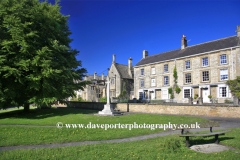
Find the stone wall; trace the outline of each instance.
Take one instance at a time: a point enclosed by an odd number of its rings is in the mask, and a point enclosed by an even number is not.
[[[124,103],[120,103],[116,104],[116,109],[127,112],[128,106],[129,108],[129,112],[139,112],[148,113],[163,114],[182,115],[190,115],[212,117],[223,117],[236,118],[240,118],[240,107],[235,107],[231,105],[207,106],[193,105],[195,106],[188,105],[186,104],[182,105],[178,104],[174,105],[156,105],[142,104],[128,103],[130,104]]]
[[[70,107],[76,108],[89,109],[103,110],[104,106],[106,103],[104,102],[81,102],[69,101]]]

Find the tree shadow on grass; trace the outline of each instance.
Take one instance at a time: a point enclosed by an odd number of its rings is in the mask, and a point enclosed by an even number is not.
[[[50,117],[61,116],[67,115],[70,114],[93,114],[99,112],[96,110],[86,110],[82,109],[66,108],[52,108],[50,109],[32,109],[27,113],[22,110],[17,110],[1,113],[0,114],[0,119],[11,118],[31,119],[42,119]]]

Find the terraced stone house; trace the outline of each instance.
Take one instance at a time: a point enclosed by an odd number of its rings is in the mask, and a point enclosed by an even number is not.
[[[203,103],[210,103],[209,95],[211,95],[213,99],[217,99],[219,103],[223,103],[225,99],[231,99],[232,95],[228,85],[224,83],[228,80],[236,79],[237,76],[240,76],[240,24],[237,28],[237,35],[212,41],[191,46],[187,46],[187,41],[184,35],[181,40],[181,48],[174,50],[149,56],[146,50],[143,51],[143,57],[134,67],[134,94],[135,98],[150,99],[163,99],[167,100],[171,98],[168,92],[168,88],[174,86],[173,70],[176,65],[178,78],[177,83],[181,90],[180,94],[174,93],[174,100],[181,103],[187,103],[189,97],[193,97],[197,94],[198,96],[203,98]]]

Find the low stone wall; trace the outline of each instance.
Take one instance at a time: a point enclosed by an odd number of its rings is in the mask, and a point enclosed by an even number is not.
[[[227,105],[210,106],[206,105],[189,105],[185,104],[159,105],[144,104],[132,103],[128,103],[130,104],[124,103],[120,103],[116,104],[116,109],[127,112],[129,109],[129,112],[137,112],[150,113],[163,114],[182,115],[197,115],[209,117],[223,117],[236,118],[240,118],[240,107],[237,106]]]
[[[72,101],[68,101],[70,105],[70,107],[77,108],[88,109],[103,110],[104,106],[106,103],[104,102],[80,102]]]

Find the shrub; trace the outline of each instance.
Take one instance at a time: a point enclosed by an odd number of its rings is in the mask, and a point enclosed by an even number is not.
[[[195,95],[194,98],[195,99],[197,99],[199,97]]]
[[[77,100],[81,102],[84,102],[84,99],[81,97],[80,96]]]
[[[100,100],[100,102],[107,102],[107,97],[101,97]]]
[[[172,94],[172,88],[170,88],[172,87],[168,88],[168,93],[171,94]]]
[[[172,95],[171,93],[170,99],[173,99],[174,97],[173,93]]]
[[[212,95],[210,95],[207,97],[211,99],[212,97]]]
[[[181,91],[181,89],[177,86],[175,89],[176,93],[178,93],[178,95]]]

